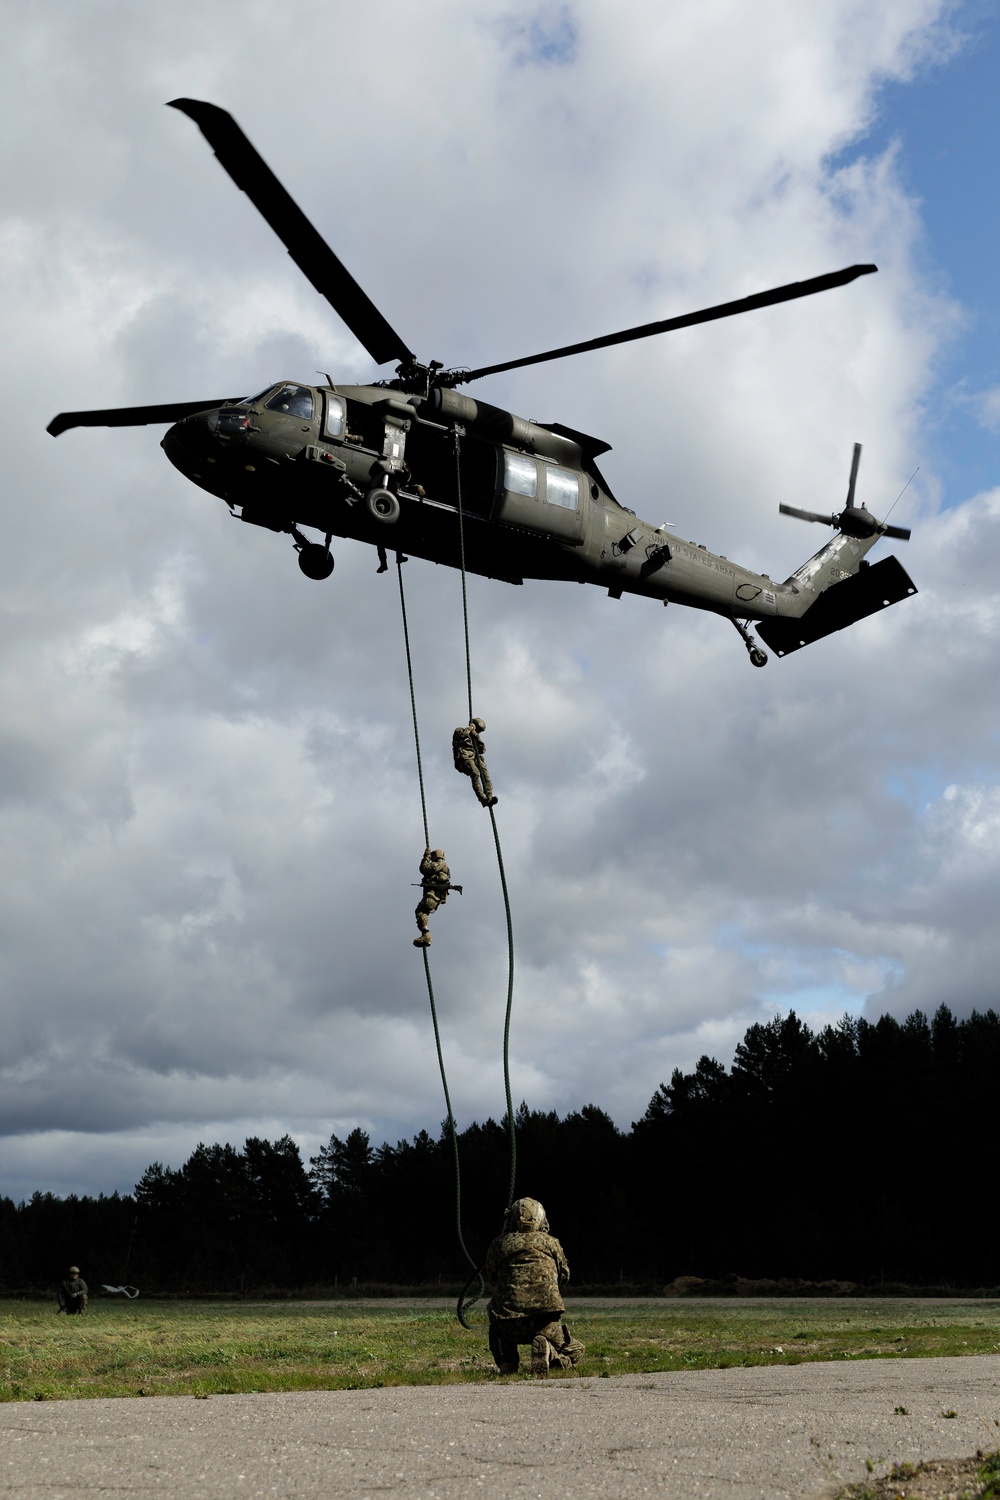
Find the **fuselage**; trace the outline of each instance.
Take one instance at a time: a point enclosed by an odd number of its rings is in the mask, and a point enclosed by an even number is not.
[[[777,583],[643,520],[614,498],[595,462],[609,445],[569,429],[535,423],[444,388],[409,397],[386,386],[309,386],[284,381],[251,398],[187,417],[170,428],[161,444],[170,460],[187,478],[221,499],[244,521],[283,533],[306,527],[459,567],[458,510],[461,497],[466,565],[468,571],[518,584],[526,578],[570,580],[605,587],[613,598],[628,592],[744,620],[763,620],[776,615],[799,616],[828,584],[850,575],[873,542],[838,535],[785,583]]]

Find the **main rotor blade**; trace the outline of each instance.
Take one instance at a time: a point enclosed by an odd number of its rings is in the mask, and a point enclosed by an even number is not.
[[[55,437],[67,430],[76,427],[115,427],[164,423],[172,424],[195,413],[220,407],[240,397],[209,400],[113,409],[60,413],[48,424],[47,431]]]
[[[838,517],[831,515],[824,515],[790,506],[782,503],[779,507],[779,513],[792,516],[807,521],[820,523],[835,526],[838,522]]]
[[[527,357],[476,369],[460,375],[457,384],[466,383],[488,375],[623,343],[730,316],[810,295],[847,284],[860,276],[876,272],[878,268],[873,263],[853,266],[804,281],[788,284],[775,289],[677,317],[636,327],[631,329]]]
[[[855,489],[862,447],[861,443],[854,443],[853,454],[846,503],[846,508],[852,508],[854,504]]]
[[[320,294],[326,298],[377,364],[382,364],[394,359],[414,363],[414,356],[283,187],[229,113],[209,103],[180,97],[169,104],[194,120],[232,180],[243,190],[288,250],[290,256]]]

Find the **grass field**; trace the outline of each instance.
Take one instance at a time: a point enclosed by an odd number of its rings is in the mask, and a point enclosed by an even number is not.
[[[0,1302],[0,1399],[11,1401],[97,1396],[207,1395],[238,1392],[334,1389],[495,1380],[482,1311],[472,1332],[462,1329],[449,1308],[417,1302],[371,1304],[119,1302],[99,1301],[81,1318],[56,1317],[52,1303]],[[565,1317],[588,1351],[580,1370],[560,1378],[830,1360],[989,1353],[1000,1352],[1000,1302],[904,1300],[758,1300],[738,1302],[685,1300],[644,1302],[580,1301],[571,1305]]]

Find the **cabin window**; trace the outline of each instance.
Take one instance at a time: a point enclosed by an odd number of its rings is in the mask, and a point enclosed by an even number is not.
[[[579,510],[579,477],[577,473],[556,467],[546,466],[546,487],[545,498],[548,502],[570,510]]]
[[[325,432],[328,437],[335,438],[343,437],[345,430],[346,409],[343,399],[334,395],[328,395]]]
[[[280,388],[266,404],[267,409],[284,413],[309,421],[313,418],[314,405],[312,391],[308,388],[289,384]]]
[[[506,452],[504,456],[505,468],[504,487],[509,492],[537,498],[537,465],[534,460]]]

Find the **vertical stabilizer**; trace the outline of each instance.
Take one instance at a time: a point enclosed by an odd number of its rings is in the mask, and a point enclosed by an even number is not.
[[[826,584],[815,601],[799,618],[780,617],[760,623],[757,628],[760,636],[778,656],[784,656],[861,620],[918,592],[899,560],[891,556],[872,566],[860,563],[857,570],[845,578]],[[842,538],[837,538],[803,568],[808,568]]]

